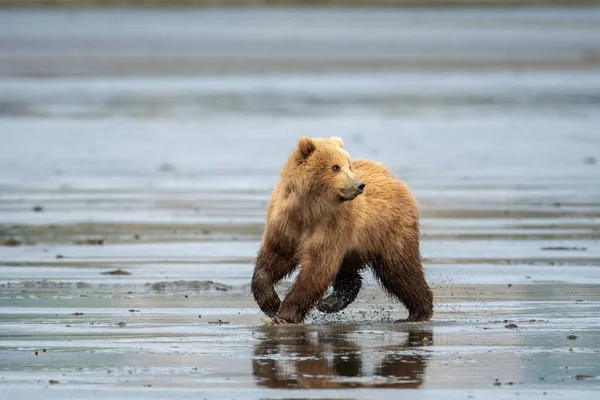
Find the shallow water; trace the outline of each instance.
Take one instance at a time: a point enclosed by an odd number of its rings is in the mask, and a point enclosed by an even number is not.
[[[0,242],[0,381],[6,398],[115,397],[154,398],[397,398],[399,393],[380,389],[419,388],[400,394],[407,398],[594,398],[600,387],[600,68],[600,12],[596,9],[546,9],[516,10],[391,10],[193,11],[0,11]],[[313,311],[303,326],[272,326],[251,300],[248,284],[263,225],[266,205],[278,171],[299,135],[342,136],[352,157],[381,160],[410,185],[422,208],[423,261],[435,294],[435,316],[430,324],[393,324],[407,312],[384,295],[369,275],[358,300],[342,313],[328,316]]]

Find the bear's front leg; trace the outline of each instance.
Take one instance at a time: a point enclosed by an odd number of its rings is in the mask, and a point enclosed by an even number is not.
[[[342,259],[342,253],[330,247],[321,245],[322,246],[310,247],[304,251],[300,261],[301,269],[296,280],[287,294],[277,315],[278,319],[290,323],[301,323],[304,319],[306,315],[323,296],[339,270]]]
[[[275,246],[267,241],[260,249],[256,260],[255,267],[251,283],[251,289],[253,296],[259,307],[267,316],[272,317],[276,316],[280,308],[281,302],[273,286],[286,276],[292,273],[296,267],[297,263],[292,253],[286,255],[281,246]]]

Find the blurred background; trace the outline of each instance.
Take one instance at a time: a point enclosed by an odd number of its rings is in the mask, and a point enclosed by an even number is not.
[[[437,299],[434,321],[424,334],[371,325],[404,317],[404,309],[384,296],[371,279],[345,315],[311,314],[309,322],[357,323],[343,332],[313,324],[316,334],[355,338],[357,345],[332,340],[340,356],[360,354],[371,365],[404,350],[395,345],[408,339],[416,358],[397,358],[399,376],[350,383],[372,387],[410,381],[412,386],[496,389],[499,379],[523,383],[519,391],[557,388],[598,389],[598,320],[600,244],[600,8],[597,1],[508,0],[272,1],[0,1],[0,287],[2,331],[0,353],[2,379],[18,398],[35,382],[60,379],[59,389],[91,384],[158,386],[178,382],[186,387],[253,387],[253,374],[273,377],[277,369],[261,363],[269,356],[276,365],[279,335],[263,335],[262,317],[247,288],[263,230],[266,207],[279,170],[301,135],[342,137],[351,156],[381,161],[410,186],[422,208],[422,251],[426,272]],[[298,346],[282,335],[291,355],[315,352],[316,359],[330,360],[309,346],[300,331]],[[303,385],[320,387],[321,380],[348,383],[332,369]],[[357,366],[352,375],[370,374]],[[70,396],[53,388],[54,397]]]
[[[137,233],[147,240],[184,240],[186,232],[209,240],[220,236],[259,239],[266,203],[280,168],[300,135],[342,137],[353,158],[369,157],[385,163],[414,189],[424,211],[424,237],[486,239],[493,238],[597,238],[598,203],[600,170],[600,9],[593,4],[566,6],[549,2],[512,2],[514,6],[500,7],[500,2],[472,1],[466,6],[453,6],[453,0],[427,7],[431,2],[382,1],[380,7],[357,1],[339,2],[349,6],[329,6],[337,2],[291,2],[291,6],[258,6],[263,2],[141,1],[1,1],[0,14],[0,231],[5,240],[71,242],[74,235],[94,233],[110,241],[126,240]],[[247,7],[218,7],[232,3],[251,4]]]

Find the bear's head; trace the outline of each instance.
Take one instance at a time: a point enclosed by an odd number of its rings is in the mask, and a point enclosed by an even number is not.
[[[348,153],[344,150],[342,139],[338,137],[322,138],[313,138],[303,136],[299,140],[290,160],[292,165],[287,178],[294,180],[297,188],[305,194],[317,196],[323,196],[333,201],[345,201],[352,200],[364,192],[365,183],[360,180],[353,170],[352,161]]]

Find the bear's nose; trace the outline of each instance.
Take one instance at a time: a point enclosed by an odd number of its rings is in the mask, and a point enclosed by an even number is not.
[[[358,188],[360,191],[362,193],[365,187],[365,183],[363,183],[361,182],[358,186]]]

